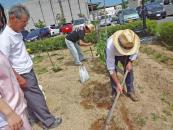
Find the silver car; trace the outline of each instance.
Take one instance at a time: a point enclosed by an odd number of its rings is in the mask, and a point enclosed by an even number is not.
[[[134,9],[130,8],[132,9],[127,9],[121,10],[117,13],[117,17],[118,17],[117,23],[121,24],[128,23],[135,21],[140,19],[138,12],[137,13],[136,9]]]

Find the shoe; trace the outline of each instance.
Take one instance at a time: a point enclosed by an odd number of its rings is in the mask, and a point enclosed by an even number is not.
[[[82,62],[88,60],[85,58],[81,59],[83,60],[79,60]]]
[[[75,63],[76,66],[80,66],[83,65],[81,62],[79,63]]]
[[[56,118],[54,122],[55,123],[53,123],[48,127],[44,125],[43,128],[43,130],[47,130],[55,128],[59,126],[62,122],[62,118]]]
[[[127,96],[133,101],[135,102],[140,100],[138,98],[135,93],[135,92],[127,92]]]

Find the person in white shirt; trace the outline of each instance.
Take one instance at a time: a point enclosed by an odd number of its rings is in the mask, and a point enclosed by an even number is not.
[[[127,90],[127,95],[134,101],[138,101],[138,99],[135,93],[134,87],[133,83],[134,79],[132,67],[132,62],[137,59],[138,54],[140,45],[140,40],[138,36],[132,30],[128,29],[124,30],[120,30],[116,32],[109,38],[108,37],[106,48],[106,60],[107,68],[110,74],[110,77],[112,89],[112,95],[117,95],[115,94],[119,91],[121,94],[123,91],[123,89],[117,77],[117,70],[116,66],[118,65],[118,61],[122,63],[124,68],[124,73],[127,69],[128,73],[125,82],[126,82]]]
[[[23,93],[16,78],[12,68],[6,56],[0,51],[0,130],[31,130],[31,128],[29,122],[27,118],[26,109],[26,101],[25,101]],[[4,29],[6,25],[6,17],[4,11],[4,9],[0,3],[0,34]]]
[[[42,123],[44,130],[57,127],[61,124],[62,120],[61,118],[56,118],[50,113],[45,100],[44,96],[39,87],[37,79],[33,69],[33,63],[26,49],[21,32],[25,27],[27,24],[28,20],[30,16],[28,11],[24,6],[20,5],[16,5],[12,7],[11,7],[8,13],[9,15],[9,20],[8,24],[5,28],[1,35],[0,34],[1,44],[0,51],[2,51],[7,57],[16,75],[16,77],[22,89],[23,89],[24,95],[27,101],[27,107],[29,115],[29,120],[31,124],[39,121]]]

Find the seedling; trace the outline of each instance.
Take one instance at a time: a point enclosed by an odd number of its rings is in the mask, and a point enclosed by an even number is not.
[[[52,69],[54,72],[58,72],[58,71],[62,70],[60,67],[54,64],[48,52],[47,53],[47,54],[51,63],[52,67]]]

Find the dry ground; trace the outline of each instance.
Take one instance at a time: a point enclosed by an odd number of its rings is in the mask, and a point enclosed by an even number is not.
[[[50,53],[52,60],[57,65],[63,69],[56,73],[51,70],[51,64],[46,53],[40,55],[40,57],[35,58],[35,69],[39,82],[44,88],[46,95],[47,99],[47,103],[52,113],[57,116],[61,116],[63,120],[62,124],[54,130],[102,130],[103,123],[111,106],[110,87],[109,78],[105,69],[104,65],[100,64],[99,60],[96,57],[92,62],[91,58],[91,54],[88,48],[82,48],[86,56],[90,58],[86,61],[84,63],[90,75],[90,79],[85,84],[81,84],[79,80],[79,66],[74,66],[68,50],[61,50],[55,51]],[[169,64],[162,63],[152,58],[144,53],[140,53],[139,61],[135,62],[134,69],[135,81],[134,81],[136,92],[139,97],[140,101],[138,102],[133,102],[127,97],[123,95],[119,98],[118,102],[113,118],[110,130],[173,130],[173,101],[172,103],[173,95],[173,60],[169,60]],[[148,45],[146,46],[152,48],[162,54],[165,54],[171,58],[173,57],[173,53],[158,45]],[[41,130],[40,126],[34,125],[33,130]]]

